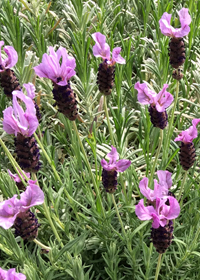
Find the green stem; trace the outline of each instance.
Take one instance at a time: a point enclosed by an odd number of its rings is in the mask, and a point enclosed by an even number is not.
[[[28,182],[29,178],[28,178],[25,173],[18,164],[13,157],[6,146],[5,145],[1,138],[0,139],[0,143],[3,149],[10,161],[13,167],[17,173],[20,179],[24,185],[25,186],[27,186],[26,182],[24,181],[23,176]]]
[[[34,133],[34,136],[37,142],[42,150],[43,153],[47,160],[51,166],[53,170],[54,174],[58,181],[62,184],[61,178],[60,177],[56,170],[56,169],[52,161],[45,150],[44,147],[38,137],[36,133]]]
[[[149,279],[149,273],[150,267],[151,257],[153,248],[153,244],[151,241],[149,251],[149,255],[146,267],[146,271],[145,278],[147,280]]]
[[[156,272],[154,280],[157,280],[159,275],[160,270],[160,266],[161,262],[162,254],[159,254],[158,261],[157,265]]]
[[[127,205],[128,203],[128,199],[126,190],[124,182],[122,176],[121,172],[119,175],[120,176],[120,180],[123,192],[125,199]]]
[[[181,197],[184,187],[185,182],[187,177],[188,170],[186,171],[185,172],[181,186],[177,200],[179,201]],[[184,199],[181,199],[180,205],[182,205],[182,200]]]
[[[51,249],[51,248],[45,245],[36,239],[32,240],[39,246],[44,249],[50,251]]]
[[[115,147],[115,144],[113,135],[113,131],[111,127],[109,116],[107,106],[107,102],[105,94],[104,97],[104,107],[106,115],[108,127],[110,135],[112,145]]]
[[[151,174],[149,182],[149,186],[151,189],[151,186],[155,170],[157,161],[159,156],[163,140],[163,131],[161,128],[160,131],[159,144],[158,146],[154,161],[153,166],[151,172]]]
[[[52,221],[50,213],[45,201],[44,201],[43,205],[45,212],[46,216],[53,231],[57,239],[61,245],[62,248],[63,246],[63,245],[56,229]],[[34,173],[32,173],[32,175],[35,181],[36,180],[38,185],[39,187],[39,185],[36,174]]]
[[[176,93],[173,106],[171,116],[170,114],[170,119],[168,128],[168,132],[166,136],[166,140],[164,144],[163,151],[163,161],[165,165],[165,161],[167,158],[168,152],[170,141],[173,131],[174,114],[176,107],[178,99],[179,89],[179,81],[177,81],[176,86]]]
[[[101,198],[98,187],[97,186],[96,181],[92,172],[91,169],[90,162],[89,164],[88,158],[87,156],[81,140],[79,134],[76,124],[75,120],[74,122],[73,120],[73,126],[77,136],[78,140],[80,146],[85,159],[86,164],[92,181],[94,186],[94,187],[97,197],[99,200],[101,207],[104,218],[106,218],[105,211],[103,207],[102,201]]]

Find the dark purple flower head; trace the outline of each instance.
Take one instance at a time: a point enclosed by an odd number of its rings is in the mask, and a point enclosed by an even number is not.
[[[112,58],[111,60],[110,53],[110,48],[108,44],[106,43],[106,39],[105,35],[104,35],[99,32],[95,32],[97,33],[92,34],[92,38],[93,38],[96,44],[93,47],[93,52],[94,56],[99,57],[103,58],[102,59],[107,61],[107,64],[111,65],[111,66],[115,64],[115,63],[124,64],[126,63],[125,59],[121,57],[120,52],[121,52],[121,48],[119,47],[114,48],[112,54]]]
[[[22,212],[26,212],[29,208],[33,207],[33,206],[42,204],[44,201],[44,194],[40,187],[35,184],[35,181],[29,180],[28,185],[25,191],[20,195],[20,199],[17,198],[17,195],[15,195],[11,198],[7,200],[0,203],[0,226],[6,229],[10,228],[13,225],[18,214]]]
[[[0,72],[2,72],[6,69],[8,69],[12,67],[16,64],[18,60],[18,56],[16,51],[15,50],[12,46],[6,46],[5,45],[4,50],[8,57],[6,59],[2,60],[1,53],[1,48],[4,44],[4,41],[0,41]]]
[[[192,122],[192,126],[191,126],[186,130],[181,132],[178,136],[178,137],[175,138],[174,141],[180,141],[186,143],[192,143],[193,139],[197,138],[198,134],[197,128],[196,127],[197,125],[200,121],[200,119],[193,119]]]
[[[20,273],[16,273],[15,268],[12,268],[8,270],[3,270],[5,269],[0,268],[0,280],[26,280],[26,276],[24,274]]]
[[[59,85],[61,86],[65,86],[67,85],[70,78],[76,74],[74,70],[76,66],[76,64],[75,59],[67,54],[67,50],[65,48],[61,47],[55,52],[53,47],[49,47],[49,55],[45,53],[43,56],[42,61],[38,66],[34,67],[35,72],[39,77],[43,77],[51,79],[54,83]]]
[[[163,34],[170,37],[181,38],[184,36],[188,35],[189,31],[190,33],[190,29],[189,25],[191,22],[191,18],[188,12],[188,10],[187,8],[183,8],[178,12],[181,25],[181,28],[175,28],[170,25],[171,18],[171,14],[167,14],[169,13],[165,12],[159,21],[160,27],[162,34]]]
[[[101,160],[101,164],[104,169],[108,171],[114,170],[118,172],[123,172],[130,166],[131,162],[131,161],[123,159],[116,161],[119,159],[119,155],[115,147],[111,146],[112,148],[111,152],[107,154],[107,158],[109,159],[109,162],[108,162],[104,159]]]

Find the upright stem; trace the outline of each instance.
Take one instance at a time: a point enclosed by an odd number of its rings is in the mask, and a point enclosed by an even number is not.
[[[42,150],[42,151],[45,156],[47,160],[51,166],[53,170],[54,174],[58,181],[62,184],[62,181],[59,175],[56,170],[55,166],[52,164],[52,161],[46,152],[43,146],[36,133],[34,133],[34,136],[37,142]]]
[[[17,173],[20,179],[24,185],[25,186],[27,186],[26,182],[24,181],[23,176],[28,182],[29,178],[26,175],[25,173],[18,164],[13,157],[6,146],[5,145],[1,138],[0,139],[0,143],[5,152],[11,163],[13,167]]]
[[[156,272],[154,280],[157,280],[159,275],[161,262],[162,254],[159,254],[158,261],[157,265]]]
[[[170,116],[169,124],[168,128],[168,132],[166,137],[166,141],[165,141],[163,149],[164,160],[165,162],[168,153],[168,149],[169,147],[170,141],[172,134],[173,130],[172,128],[174,120],[174,114],[176,107],[178,98],[179,90],[179,81],[177,81],[176,86],[176,93],[173,106],[171,115]]]
[[[114,137],[113,138],[113,133],[110,122],[108,111],[107,106],[107,102],[105,94],[104,97],[104,107],[106,115],[108,127],[110,135],[112,145],[115,146]]]
[[[36,239],[32,240],[39,246],[44,249],[49,251],[52,249],[50,247],[46,246],[42,243]]]
[[[149,187],[151,187],[152,182],[156,166],[156,165],[160,152],[163,140],[163,131],[161,128],[160,131],[159,144],[158,146],[154,161],[153,166],[151,172],[151,174],[149,182]]]
[[[58,241],[61,245],[62,248],[64,246],[63,243],[62,243],[58,233],[52,221],[50,213],[45,201],[44,201],[43,205],[45,212],[46,216],[53,231]],[[36,180],[38,185],[39,185],[37,178],[35,173],[33,173],[34,180]]]
[[[104,218],[106,218],[105,211],[103,207],[102,201],[101,198],[98,187],[97,186],[96,181],[92,172],[91,169],[90,162],[89,164],[88,158],[87,156],[81,140],[79,134],[76,124],[75,120],[74,122],[73,120],[73,126],[77,136],[79,144],[85,159],[86,164],[94,186],[95,191],[97,195],[97,197],[99,200],[101,207]]]
[[[187,177],[188,170],[186,171],[185,172],[181,186],[177,200],[179,201],[181,197],[184,187],[185,182]],[[180,204],[182,204],[182,199],[181,202]]]

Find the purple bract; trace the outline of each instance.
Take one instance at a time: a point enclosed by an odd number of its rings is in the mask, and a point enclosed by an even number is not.
[[[8,69],[12,67],[16,64],[18,60],[18,56],[16,50],[11,46],[6,46],[5,45],[4,50],[8,57],[6,59],[2,60],[1,53],[1,48],[4,44],[4,41],[0,41],[0,72],[2,72],[6,69]]]
[[[200,119],[193,119],[192,122],[192,126],[191,126],[186,130],[181,132],[178,136],[178,137],[175,138],[174,141],[180,141],[186,143],[192,143],[193,139],[197,138],[198,134],[197,128],[196,127],[197,125],[200,121]]]

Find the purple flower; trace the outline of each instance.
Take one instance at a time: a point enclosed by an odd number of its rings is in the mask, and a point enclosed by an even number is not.
[[[18,132],[19,133],[27,137],[30,137],[36,130],[39,124],[38,121],[36,114],[35,106],[31,98],[25,95],[24,95],[22,91],[13,91],[13,107],[9,107],[3,111],[4,116],[3,125],[3,129],[9,134],[15,134],[16,137]],[[25,104],[26,106],[26,110],[25,113],[23,109],[19,104],[17,98],[21,99]]]
[[[193,119],[192,122],[192,126],[191,126],[186,130],[181,132],[178,136],[178,137],[175,138],[174,141],[180,141],[186,143],[192,143],[193,139],[197,138],[198,134],[197,128],[196,127],[197,125],[200,121],[200,119]]]
[[[188,12],[188,10],[187,8],[183,8],[178,12],[181,25],[181,28],[175,28],[170,25],[171,18],[171,14],[167,14],[169,13],[165,12],[159,21],[161,31],[164,35],[172,37],[181,38],[184,36],[188,35],[189,31],[190,33],[190,29],[189,25],[191,22],[191,18]]]
[[[144,204],[144,199],[141,199],[137,206],[136,204],[135,212],[139,219],[142,220],[153,220],[152,227],[155,228],[159,228],[159,226],[160,226],[164,227],[167,223],[168,220],[171,220],[177,218],[180,213],[180,207],[178,201],[173,197],[170,196],[165,199],[156,198],[156,207],[150,206],[145,207]],[[166,204],[167,201],[169,205]]]
[[[24,192],[20,195],[20,199],[17,198],[17,195],[15,195],[11,198],[7,200],[0,203],[0,226],[6,229],[10,228],[13,225],[16,218],[18,214],[22,212],[26,212],[29,208],[33,207],[33,206],[42,204],[44,201],[44,194],[40,187],[35,184],[35,181],[29,180],[28,185],[25,192]]]
[[[36,90],[34,85],[31,83],[27,83],[29,84],[23,84],[23,85],[27,92],[27,96],[31,98],[32,99],[36,98],[35,97],[35,90]]]
[[[119,159],[119,155],[115,147],[111,146],[112,148],[111,152],[107,154],[107,158],[109,159],[109,162],[108,162],[104,159],[101,160],[101,164],[104,169],[108,171],[114,170],[118,172],[123,172],[130,166],[131,162],[131,161],[123,159],[116,161]]]
[[[137,82],[134,87],[138,92],[138,93],[137,97],[139,102],[144,105],[145,105],[149,104],[155,106],[156,110],[159,112],[164,112],[167,107],[173,102],[173,96],[168,92],[165,90],[169,87],[168,86],[167,84],[164,84],[163,89],[157,94],[151,90],[149,89],[145,83],[141,84],[138,82]]]
[[[124,64],[126,63],[125,59],[121,57],[120,52],[121,52],[121,48],[119,47],[114,48],[112,54],[112,60],[110,57],[110,48],[108,44],[106,43],[106,39],[105,35],[104,35],[99,32],[95,32],[97,33],[92,34],[92,38],[93,38],[96,44],[93,47],[93,52],[94,56],[99,57],[100,57],[105,60],[107,60],[107,64],[114,65],[115,63]]]
[[[158,198],[163,198],[167,196],[168,196],[168,191],[169,189],[172,185],[171,173],[167,171],[159,170],[157,173],[159,180],[159,184],[156,179],[155,181],[154,179],[154,190],[150,189],[148,186],[148,178],[146,177],[141,180],[139,185],[140,191],[148,200],[152,202]]]
[[[43,77],[51,79],[53,82],[61,86],[64,86],[68,84],[68,80],[77,73],[74,70],[76,66],[75,59],[67,54],[67,50],[65,48],[61,47],[55,52],[53,47],[49,47],[49,55],[45,53],[43,56],[42,61],[38,66],[34,67],[35,72],[39,77]]]
[[[9,169],[7,170],[11,178],[15,180],[14,181],[17,183],[20,183],[21,181],[20,176],[19,178],[18,174],[13,174]],[[30,177],[30,173],[28,173],[24,172],[29,179]],[[21,173],[20,173],[23,179],[25,179]]]
[[[15,268],[12,268],[7,271],[8,270],[2,270],[4,269],[0,268],[0,280],[26,280],[26,276],[24,274],[20,273],[16,273]]]
[[[18,60],[18,56],[16,51],[15,50],[12,46],[6,46],[5,45],[4,50],[8,57],[6,59],[2,60],[1,53],[1,48],[4,44],[4,41],[0,41],[0,72],[2,72],[6,69],[8,69],[12,67],[16,64]]]

